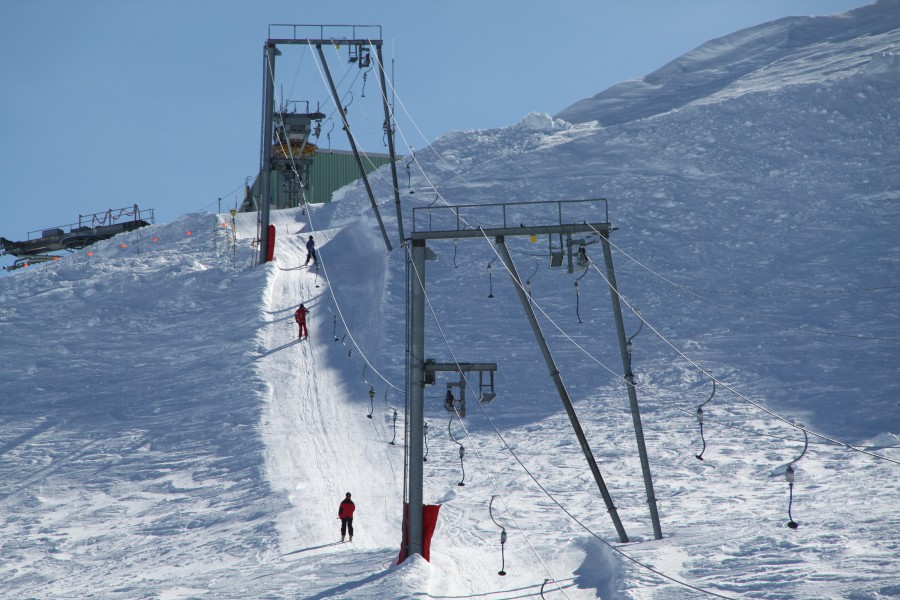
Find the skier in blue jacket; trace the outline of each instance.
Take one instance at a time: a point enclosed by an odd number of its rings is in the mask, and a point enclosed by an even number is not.
[[[312,235],[310,235],[306,243],[307,255],[304,265],[308,265],[310,260],[313,260],[314,264],[318,262],[316,252],[315,243]]]

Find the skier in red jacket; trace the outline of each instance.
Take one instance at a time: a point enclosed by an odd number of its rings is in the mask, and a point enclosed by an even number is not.
[[[308,330],[306,322],[306,315],[310,312],[302,303],[295,312],[294,317],[299,327],[299,331],[298,338],[308,337]]]
[[[338,517],[341,521],[341,541],[344,541],[346,533],[349,533],[349,540],[352,541],[353,537],[353,514],[355,510],[355,505],[351,498],[351,493],[347,492],[344,500],[342,500],[339,506]]]

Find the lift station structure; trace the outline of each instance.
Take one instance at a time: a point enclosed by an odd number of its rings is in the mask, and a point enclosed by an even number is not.
[[[309,171],[315,146],[308,141],[315,121],[320,123],[326,116],[317,110],[311,111],[307,103],[305,112],[298,112],[296,102],[286,103],[276,110],[275,78],[276,57],[282,54],[278,47],[304,45],[315,51],[338,116],[349,143],[388,251],[393,249],[376,203],[358,145],[323,51],[323,46],[348,47],[348,60],[361,68],[374,68],[378,74],[384,114],[383,127],[388,146],[400,240],[404,240],[393,133],[393,116],[387,93],[387,79],[383,60],[381,27],[376,25],[307,25],[271,24],[268,30],[268,37],[264,46],[264,72],[263,115],[261,136],[259,230],[260,248],[260,263],[266,262],[269,256],[270,214],[270,200],[272,193],[273,171],[281,174],[280,181],[286,186],[295,186],[295,192],[303,195],[309,180]]]
[[[84,215],[79,214],[77,223],[52,227],[45,229],[29,232],[26,240],[14,241],[0,237],[0,256],[8,254],[18,257],[13,265],[4,267],[4,270],[12,270],[34,264],[55,260],[59,258],[58,252],[72,252],[89,246],[99,241],[108,239],[120,233],[135,230],[155,223],[154,209],[142,209],[136,204],[130,207],[115,209]]]
[[[490,398],[494,397],[493,372],[498,367],[492,363],[439,363],[425,356],[426,261],[437,258],[426,244],[431,240],[485,239],[494,243],[498,254],[510,276],[556,388],[620,539],[623,543],[629,540],[576,414],[570,397],[536,317],[532,304],[507,247],[506,238],[516,236],[559,236],[560,248],[566,248],[572,265],[572,250],[580,245],[572,237],[579,234],[600,234],[616,330],[647,497],[655,538],[661,539],[662,535],[631,365],[630,343],[626,336],[608,236],[611,230],[606,199],[421,207],[413,209],[409,262],[407,327],[408,331],[408,413],[407,418],[408,458],[405,472],[408,510],[404,523],[402,559],[414,553],[422,555],[426,542],[424,532],[424,387],[435,382],[435,371],[460,371],[460,385],[464,385],[466,371],[491,371]],[[562,266],[563,255],[551,252],[551,266]],[[428,228],[418,229],[419,215]]]

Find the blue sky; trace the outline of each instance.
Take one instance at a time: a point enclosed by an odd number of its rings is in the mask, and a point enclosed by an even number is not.
[[[188,212],[217,209],[217,198],[223,197],[223,209],[235,201],[235,191],[258,170],[261,107],[262,49],[270,23],[382,25],[386,59],[394,58],[398,122],[407,139],[398,138],[398,153],[422,147],[448,131],[508,126],[532,111],[554,113],[621,81],[642,76],[710,39],[784,16],[833,14],[867,4],[864,0],[654,0],[610,2],[565,0],[555,2],[459,1],[342,2],[201,0],[134,2],[119,0],[6,0],[0,4],[0,69],[3,79],[0,110],[0,181],[3,214],[0,235],[21,240],[30,231],[76,221],[78,215],[135,204],[156,210],[157,221],[168,221]],[[296,100],[327,101],[327,92],[310,53],[295,47],[277,63],[279,92]],[[356,78],[350,120],[368,151],[383,152],[376,79],[370,78],[364,91],[355,66],[344,77],[345,88]],[[339,126],[333,130],[332,147],[347,148]],[[336,59],[329,64],[339,80],[349,65]]]

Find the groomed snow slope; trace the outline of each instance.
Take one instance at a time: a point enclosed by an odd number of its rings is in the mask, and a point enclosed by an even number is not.
[[[214,215],[194,215],[118,237],[62,260],[0,280],[0,427],[1,582],[12,597],[313,598],[689,598],[715,595],[751,598],[880,598],[900,595],[897,499],[900,337],[898,301],[898,114],[897,30],[860,28],[824,30],[803,60],[811,76],[786,82],[759,69],[745,75],[740,93],[666,92],[675,110],[607,127],[588,121],[574,125],[537,113],[506,129],[449,134],[417,155],[419,171],[403,194],[406,231],[414,207],[450,202],[458,204],[609,197],[619,287],[626,305],[638,307],[646,322],[635,339],[634,366],[664,539],[653,540],[613,328],[608,289],[599,270],[571,274],[547,268],[548,240],[508,239],[522,277],[529,277],[543,327],[631,542],[619,544],[508,278],[488,241],[433,242],[436,260],[427,262],[427,354],[438,361],[497,361],[498,397],[487,407],[470,402],[467,418],[450,420],[440,401],[447,378],[425,391],[429,429],[425,500],[442,506],[429,564],[417,558],[395,568],[402,492],[405,271],[403,248],[386,253],[362,186],[348,188],[330,205],[272,214],[278,231],[275,263],[252,268],[253,215],[242,215],[234,226]],[[892,461],[811,438],[810,449],[798,463],[792,516],[801,527],[789,530],[784,466],[803,451],[803,434],[778,416]],[[337,503],[350,490],[358,504],[355,541],[339,545]],[[392,196],[384,169],[372,179],[388,231],[396,238]],[[702,463],[695,412],[713,388],[701,368],[723,383],[704,411],[707,448]],[[301,300],[311,307],[311,339],[298,342],[291,314]],[[316,235],[322,259],[318,270],[303,267],[305,235]],[[494,518],[509,532],[502,578],[499,531],[487,509],[494,494]],[[897,3],[882,1],[872,8],[888,21]],[[722,51],[716,70],[732,70],[733,53]],[[629,336],[638,331],[638,316],[625,308]],[[428,211],[417,211],[416,227],[428,227]],[[588,245],[589,255],[601,265],[598,244]],[[467,447],[461,466],[456,439]]]

